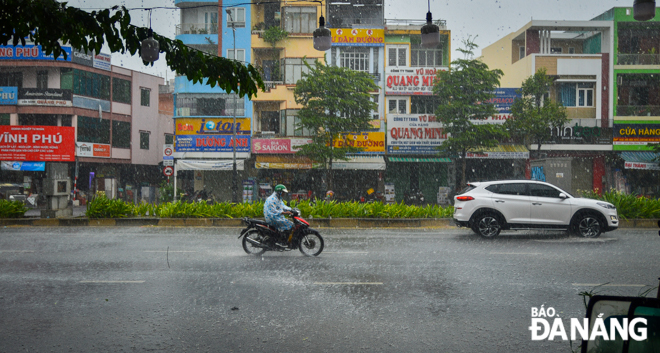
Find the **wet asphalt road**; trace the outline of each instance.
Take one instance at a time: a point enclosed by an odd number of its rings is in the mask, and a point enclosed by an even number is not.
[[[483,240],[464,230],[449,229],[435,230],[408,229],[384,230],[322,230],[327,246],[319,258],[307,258],[296,252],[268,253],[262,257],[247,256],[236,238],[239,229],[184,228],[9,228],[0,229],[0,352],[131,352],[135,351],[278,352],[571,352],[567,341],[530,341],[531,307],[554,307],[561,317],[583,317],[585,310],[578,292],[591,289],[593,284],[610,282],[610,286],[598,288],[603,294],[634,295],[658,284],[660,241],[656,230],[618,230],[594,240],[585,240],[558,233],[511,233],[490,241]]]

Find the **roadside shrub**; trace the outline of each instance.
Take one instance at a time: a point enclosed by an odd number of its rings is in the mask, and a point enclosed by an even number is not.
[[[136,215],[134,212],[135,206],[130,203],[126,203],[122,200],[117,199],[111,200],[106,197],[105,194],[97,193],[97,196],[92,201],[88,202],[86,214],[88,218],[122,218]]]
[[[660,218],[660,200],[656,199],[651,199],[641,196],[632,195],[617,191],[613,189],[609,191],[603,192],[602,196],[592,190],[586,191],[578,190],[578,194],[582,197],[605,201],[611,203],[616,206],[619,217],[626,219]]]
[[[25,206],[21,201],[10,201],[3,198],[0,202],[0,218],[19,218],[24,217],[24,215],[28,210]]]

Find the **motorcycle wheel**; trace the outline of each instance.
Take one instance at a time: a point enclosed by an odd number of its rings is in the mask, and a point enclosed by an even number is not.
[[[259,247],[251,243],[248,239],[258,242],[263,244],[264,240],[264,236],[257,230],[253,230],[255,229],[249,231],[243,236],[242,243],[244,250],[247,254],[255,255],[259,255],[263,254],[266,250],[265,248]]]
[[[304,233],[300,239],[299,245],[299,249],[302,254],[306,256],[318,256],[322,251],[324,247],[324,240],[317,231],[313,231],[309,230]]]

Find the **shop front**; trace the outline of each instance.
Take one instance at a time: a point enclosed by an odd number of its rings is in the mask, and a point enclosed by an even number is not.
[[[624,169],[618,169],[614,172],[617,182],[615,187],[618,191],[640,195],[652,198],[660,198],[660,185],[658,182],[660,179],[660,154],[649,151],[624,151],[619,154],[624,163]]]

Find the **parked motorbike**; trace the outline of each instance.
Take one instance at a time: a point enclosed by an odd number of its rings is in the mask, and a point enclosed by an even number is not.
[[[243,237],[242,245],[246,253],[254,255],[260,255],[267,251],[287,251],[299,249],[302,254],[306,256],[317,256],[323,251],[324,245],[324,241],[318,231],[308,227],[309,223],[300,217],[300,211],[295,208],[292,211],[292,220],[294,224],[293,233],[289,240],[289,235],[282,234],[276,228],[261,220],[253,219],[246,217],[242,220],[246,223],[246,228],[242,230],[238,238]]]

